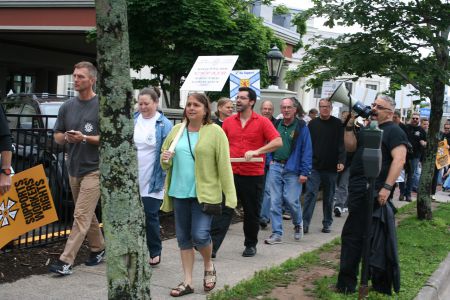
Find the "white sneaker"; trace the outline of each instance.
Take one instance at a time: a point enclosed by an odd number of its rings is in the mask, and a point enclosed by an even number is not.
[[[264,241],[266,245],[267,244],[272,245],[277,244],[281,244],[282,242],[282,240],[280,236],[276,234],[272,234],[269,238]]]

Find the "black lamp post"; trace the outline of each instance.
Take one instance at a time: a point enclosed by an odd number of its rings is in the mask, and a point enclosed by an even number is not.
[[[282,53],[278,48],[279,47],[275,46],[268,52],[266,59],[268,68],[269,76],[271,80],[271,84],[276,86],[277,80],[280,74],[281,69],[284,58],[283,54]]]

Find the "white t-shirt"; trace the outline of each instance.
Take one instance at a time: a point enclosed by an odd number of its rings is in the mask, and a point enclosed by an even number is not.
[[[155,128],[156,120],[160,117],[160,113],[156,112],[155,116],[149,119],[144,119],[140,113],[137,119],[134,130],[134,140],[137,150],[138,166],[139,188],[141,197],[152,197],[158,199],[163,199],[164,190],[154,193],[149,193],[149,182],[153,172],[156,154],[161,149],[156,149],[156,132]]]

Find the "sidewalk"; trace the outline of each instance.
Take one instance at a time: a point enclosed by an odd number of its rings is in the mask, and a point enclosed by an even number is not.
[[[334,218],[331,234],[320,233],[322,226],[322,202],[318,202],[314,214],[308,234],[300,241],[295,241],[293,237],[293,225],[288,221],[284,221],[285,234],[283,244],[273,245],[265,245],[263,240],[271,234],[271,229],[260,231],[257,256],[250,258],[245,258],[240,255],[244,249],[242,223],[232,225],[223,244],[214,261],[217,270],[218,282],[215,290],[221,289],[226,285],[231,287],[244,279],[251,278],[255,272],[269,267],[278,265],[290,258],[295,257],[302,253],[311,251],[339,236],[347,214],[339,218]],[[0,299],[33,299],[37,300],[58,299],[68,300],[73,299],[107,299],[106,264],[101,264],[95,267],[87,267],[83,265],[75,267],[73,275],[62,277],[49,274],[29,277],[15,282],[1,285],[0,294]],[[183,280],[182,268],[179,256],[179,251],[175,239],[163,241],[162,261],[160,265],[153,269],[151,281],[151,298],[157,300],[164,299],[170,299],[170,289]],[[195,293],[181,298],[185,299],[205,299],[207,294],[203,292],[203,267],[200,255],[197,254],[194,269],[194,285]],[[408,203],[393,201],[398,208]],[[443,195],[448,200],[447,192],[438,197],[445,201]]]

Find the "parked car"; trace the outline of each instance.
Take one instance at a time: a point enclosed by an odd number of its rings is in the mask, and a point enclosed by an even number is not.
[[[60,95],[53,95],[52,94],[12,94],[1,100],[0,103],[3,107],[13,136],[13,166],[16,172],[18,172],[38,164],[43,164],[49,183],[55,205],[60,215],[65,211],[72,210],[73,202],[68,182],[68,175],[65,160],[66,156],[65,147],[56,143],[53,138],[53,130],[59,109],[64,102],[70,98],[68,96]]]

